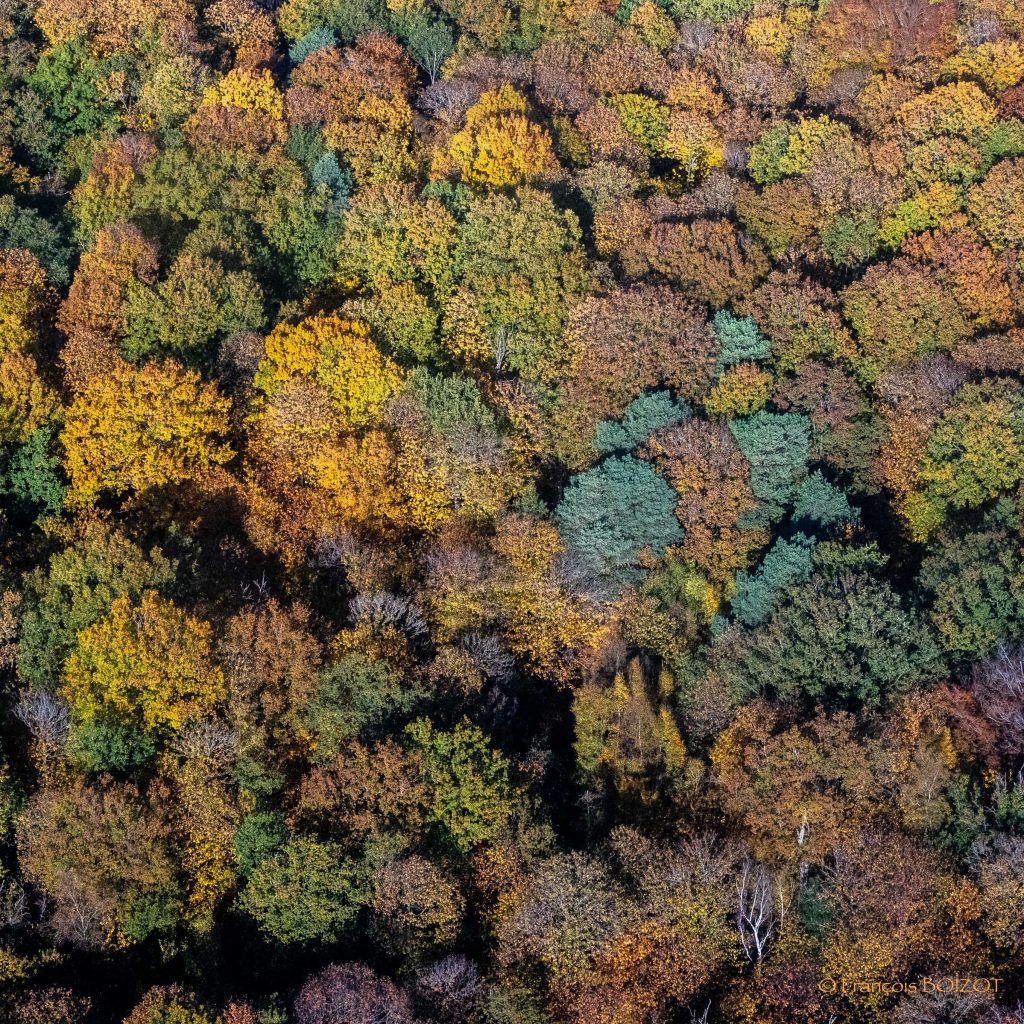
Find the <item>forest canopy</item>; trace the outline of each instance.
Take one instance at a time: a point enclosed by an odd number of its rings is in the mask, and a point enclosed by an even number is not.
[[[36,1024],[1024,1024],[1024,4],[996,0],[0,0],[0,1020]]]

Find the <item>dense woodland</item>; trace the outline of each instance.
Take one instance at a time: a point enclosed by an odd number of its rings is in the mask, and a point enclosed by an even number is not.
[[[24,1024],[1021,1024],[1024,994],[1024,3],[1005,0],[0,0],[0,1020]],[[997,980],[961,993],[892,991],[891,984],[951,975]]]

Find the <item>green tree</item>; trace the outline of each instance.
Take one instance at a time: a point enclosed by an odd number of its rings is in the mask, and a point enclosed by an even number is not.
[[[731,420],[729,427],[741,451],[751,465],[751,487],[761,503],[760,514],[762,518],[771,521],[779,519],[792,500],[797,487],[806,475],[810,446],[810,425],[805,417],[791,413],[780,414],[761,411],[748,418]]]
[[[967,383],[958,391],[928,439],[920,469],[918,489],[907,501],[906,511],[916,538],[923,539],[942,522],[949,509],[975,508],[993,500],[1003,491],[1013,489],[1024,477],[1024,394],[1016,384],[998,380],[979,384]]]
[[[122,346],[127,357],[138,363],[154,356],[173,356],[194,362],[213,355],[212,347],[236,332],[261,330],[265,325],[262,291],[248,272],[228,272],[215,260],[184,254],[175,261],[164,280],[152,287],[130,279],[122,312],[124,327]]]
[[[66,489],[66,483],[61,467],[61,459],[54,449],[54,429],[46,425],[34,431],[24,443],[0,452],[0,492],[9,497],[11,512],[29,517],[42,517],[57,513],[61,509]]]
[[[269,938],[286,945],[313,942],[328,943],[338,941],[351,925],[366,899],[365,880],[357,863],[344,858],[338,845],[296,835],[288,840],[276,853],[263,859],[252,871],[238,901],[240,909],[253,920]]]
[[[1024,640],[1024,552],[1015,536],[997,528],[947,536],[922,563],[919,579],[921,588],[929,599],[929,614],[944,648],[956,657],[969,657],[989,654],[1001,644],[1014,645]]]
[[[335,756],[346,742],[355,738],[372,739],[387,730],[387,726],[397,717],[410,711],[423,694],[383,661],[371,661],[356,653],[349,653],[334,662],[321,673],[318,688],[301,716],[305,726],[315,737],[316,746],[315,755],[318,760],[328,760]]]
[[[871,708],[891,702],[912,688],[936,681],[944,671],[938,643],[927,620],[904,608],[897,594],[885,583],[865,574],[846,573],[836,577],[817,573],[804,583],[788,589],[762,625],[732,646],[723,643],[721,670],[734,695],[742,701],[764,693],[784,701],[824,702],[828,706],[864,706]]]
[[[454,260],[461,273],[456,291],[446,306],[441,338],[455,357],[499,372],[513,370],[532,382],[549,383],[565,370],[570,354],[560,340],[569,309],[590,289],[591,280],[578,222],[573,213],[559,210],[546,193],[522,187],[511,197],[498,193],[473,197],[457,232]]]
[[[508,822],[513,810],[513,795],[508,776],[509,764],[503,755],[493,749],[483,731],[464,720],[450,732],[437,731],[429,719],[421,718],[407,726],[405,734],[410,750],[421,756],[423,774],[430,793],[426,815],[428,828],[441,848],[462,854],[467,853],[480,843],[495,839]]]
[[[148,589],[168,590],[175,580],[176,564],[168,559],[155,547],[146,552],[119,532],[99,524],[86,526],[75,543],[51,556],[46,566],[37,568],[26,576],[23,589],[24,597],[17,663],[19,676],[33,687],[54,687],[58,681],[64,660],[74,647],[78,633],[103,617],[117,598],[124,595],[135,601]]]
[[[638,566],[641,554],[646,550],[658,557],[664,554],[666,547],[682,539],[682,530],[674,514],[676,495],[650,464],[628,456],[613,456],[595,468],[572,478],[555,513],[555,520],[569,548],[585,570],[614,585],[620,585],[639,578]]]

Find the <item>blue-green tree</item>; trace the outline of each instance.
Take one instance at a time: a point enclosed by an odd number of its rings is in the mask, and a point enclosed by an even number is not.
[[[798,414],[761,411],[747,418],[731,420],[730,429],[740,449],[751,465],[751,487],[761,503],[760,515],[763,520],[776,521],[781,518],[794,496],[796,489],[806,475],[810,444],[810,428],[806,418]]]
[[[806,477],[800,484],[796,492],[792,514],[793,521],[820,527],[825,527],[842,522],[856,521],[857,513],[851,506],[845,493],[826,480],[821,471],[815,471]]]
[[[749,316],[738,318],[726,310],[720,310],[715,316],[713,321],[714,329],[720,345],[719,368],[737,363],[767,359],[771,353],[770,341],[759,332],[753,319]]]
[[[797,533],[791,540],[778,539],[754,573],[739,573],[732,607],[737,618],[747,627],[757,626],[770,612],[780,591],[808,579],[812,572],[811,556],[813,541],[805,535]]]
[[[586,570],[614,585],[622,585],[639,578],[638,559],[645,549],[660,557],[668,546],[682,539],[682,530],[674,515],[675,493],[649,464],[629,456],[609,458],[598,467],[572,478],[555,513],[556,522],[572,553]]]
[[[594,446],[601,453],[629,452],[645,441],[656,431],[683,422],[691,416],[691,409],[686,403],[675,400],[668,391],[656,391],[639,396],[628,405],[620,421],[602,421],[596,428]]]

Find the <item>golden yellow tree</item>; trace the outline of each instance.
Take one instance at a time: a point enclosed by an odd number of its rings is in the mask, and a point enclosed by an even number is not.
[[[449,142],[449,155],[460,170],[463,180],[498,187],[521,184],[535,179],[555,163],[551,141],[546,132],[529,120],[527,100],[511,86],[505,83],[501,88],[484,93],[467,114],[465,126]]]
[[[46,282],[45,273],[35,256],[23,249],[0,249],[0,442],[24,442],[31,433],[51,418],[58,404],[55,396],[40,378],[35,357],[40,331],[52,304],[52,292]]]
[[[403,375],[397,365],[380,353],[371,341],[367,325],[358,321],[349,321],[333,316],[313,316],[296,325],[280,324],[266,339],[266,358],[261,362],[255,377],[255,386],[268,397],[276,395],[290,382],[303,378],[317,385],[326,393],[347,427],[361,427],[371,422],[383,403],[399,390]]]
[[[104,490],[116,496],[200,477],[214,466],[227,462],[232,456],[231,448],[220,439],[227,433],[229,402],[196,374],[171,361],[161,364],[151,363],[138,370],[123,364],[108,376],[91,378],[68,410],[62,435],[66,469],[72,484],[69,502],[80,505],[92,503]]]

